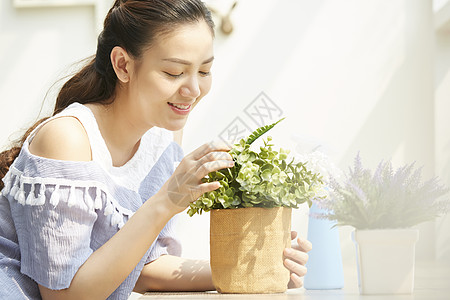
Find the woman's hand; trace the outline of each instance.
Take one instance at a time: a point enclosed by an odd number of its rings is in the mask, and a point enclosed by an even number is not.
[[[172,205],[177,212],[183,211],[189,204],[197,199],[203,194],[207,192],[212,191],[220,187],[219,182],[202,183],[201,179],[211,172],[233,166],[234,164],[232,157],[228,152],[232,148],[229,144],[222,142],[210,142],[200,147],[184,157],[170,178],[164,185],[160,191],[168,196]]]
[[[308,260],[308,253],[312,248],[312,243],[305,239],[297,238],[297,245],[295,245],[291,248],[285,248],[284,253],[285,258],[284,263],[285,267],[291,272],[290,279],[288,284],[288,288],[299,288],[303,286],[303,277],[306,273],[308,269],[304,266]],[[297,236],[297,232],[292,230],[291,235],[291,239],[294,240]]]

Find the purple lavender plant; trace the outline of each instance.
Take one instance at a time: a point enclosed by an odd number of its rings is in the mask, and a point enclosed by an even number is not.
[[[414,163],[401,167],[394,172],[390,161],[382,161],[373,173],[363,167],[359,153],[354,160],[354,169],[350,168],[349,173],[345,175],[342,184],[332,178],[330,182],[330,196],[324,199],[318,199],[318,205],[328,212],[322,217],[335,221],[337,226],[349,225],[359,229],[407,228],[432,219],[449,211],[450,205],[450,198],[446,197],[449,189],[440,184],[437,177],[421,183],[421,174],[422,168],[414,169]]]

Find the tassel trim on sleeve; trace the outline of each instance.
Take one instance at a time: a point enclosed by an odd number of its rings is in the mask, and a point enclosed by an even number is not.
[[[80,199],[76,198],[76,189],[84,189],[83,199],[86,209],[93,210],[99,210],[104,209],[104,216],[111,215],[111,225],[123,228],[125,217],[129,218],[133,215],[132,211],[121,206],[117,202],[108,191],[105,185],[98,182],[77,180],[70,180],[59,178],[46,178],[30,177],[24,176],[22,172],[12,166],[3,179],[4,187],[0,194],[7,198],[12,197],[22,205],[36,206],[37,205],[44,205],[46,200],[46,193],[50,196],[48,202],[55,207],[62,201],[66,202],[69,207],[79,204]],[[69,189],[67,197],[63,197],[61,191],[61,187]],[[89,189],[95,189],[94,198],[89,195]]]

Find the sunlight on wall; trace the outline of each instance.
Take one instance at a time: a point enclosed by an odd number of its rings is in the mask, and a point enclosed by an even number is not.
[[[433,3],[433,11],[435,12],[437,11],[449,2],[449,0],[434,0]]]
[[[450,186],[450,120],[449,116],[450,108],[450,49],[450,37],[447,33],[436,35],[436,71],[435,82],[436,86],[435,97],[435,117],[436,155],[435,163],[436,167],[436,175],[439,175],[445,185]],[[450,216],[448,215],[439,219],[436,223],[436,256],[437,258],[450,264]]]
[[[449,119],[450,103],[448,96],[450,93],[450,55],[448,55],[448,50],[450,50],[450,37],[438,37],[436,38],[441,39],[441,43],[437,46],[441,51],[440,56],[445,55],[440,61],[440,67],[442,68],[441,75],[437,84],[435,95],[436,133],[436,164],[437,172],[446,183],[450,186],[450,123]]]
[[[274,78],[273,89],[278,99],[296,98],[301,104],[298,109],[288,110],[288,120],[295,124],[295,133],[305,134],[324,139],[336,152],[335,161],[339,162],[358,133],[360,128],[354,124],[363,124],[383,94],[395,73],[404,62],[406,49],[405,38],[402,34],[405,30],[405,14],[400,2],[363,2],[355,1],[347,5],[337,2],[330,1],[324,3],[313,21],[308,25],[306,33],[298,38],[298,43],[283,70]],[[292,83],[294,77],[297,87],[294,91],[287,85]],[[383,19],[379,18],[379,11],[384,11]]]

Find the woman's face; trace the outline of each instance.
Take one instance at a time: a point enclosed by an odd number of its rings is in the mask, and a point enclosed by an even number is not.
[[[148,127],[157,126],[174,131],[183,128],[190,112],[200,99],[209,92],[211,85],[211,75],[210,71],[213,59],[213,38],[210,27],[203,21],[190,24],[182,25],[173,31],[158,38],[148,50],[144,52],[130,77],[128,88],[129,100],[133,107],[132,116],[138,122]]]

